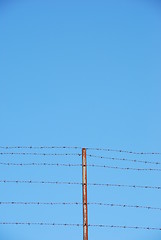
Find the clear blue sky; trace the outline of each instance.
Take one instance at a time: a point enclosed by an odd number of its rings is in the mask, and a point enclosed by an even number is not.
[[[106,147],[139,151],[161,151],[161,93],[161,6],[160,1],[138,0],[134,1],[126,0],[75,1],[71,0],[47,1],[36,0],[20,1],[0,0],[0,145],[57,145]],[[0,201],[82,201],[81,186],[55,186],[0,184]],[[82,206],[55,206],[51,207],[29,206],[0,206],[0,221],[36,221],[76,223],[82,223]],[[161,227],[161,212],[132,209],[110,208],[89,206],[89,223],[120,225]],[[148,205],[161,208],[161,191],[89,187],[88,196],[89,201],[94,201]],[[7,240],[38,240],[66,239],[71,240],[82,239],[82,228],[76,228],[9,226],[0,226],[0,239]],[[81,181],[81,168],[31,167],[14,167],[0,166],[1,179],[17,180],[22,179],[61,181]],[[161,173],[124,172],[116,170],[94,169],[88,168],[88,182],[97,182],[148,185],[161,185]],[[111,229],[91,229],[89,231],[89,240],[107,239],[112,240],[124,239],[131,240],[156,240],[161,238],[161,233],[153,231],[147,231]],[[46,157],[0,156],[0,161],[30,162],[35,161],[62,162],[82,162],[80,157]],[[133,164],[118,162],[113,162],[93,159],[94,162],[116,166],[146,167],[142,164]],[[129,156],[125,154],[116,154],[119,157],[127,157],[153,161],[160,159],[155,156]],[[101,154],[112,157],[116,155],[105,152]],[[91,163],[92,159],[87,159]]]

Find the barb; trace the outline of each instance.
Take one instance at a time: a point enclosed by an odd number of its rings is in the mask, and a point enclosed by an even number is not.
[[[45,156],[81,156],[81,154],[77,153],[62,153],[64,154],[58,153],[39,153],[35,152],[33,153],[29,152],[31,153],[27,152],[19,152],[21,153],[15,152],[8,152],[10,153],[6,152],[0,152],[0,155],[30,155]]]
[[[9,166],[48,166],[65,167],[80,167],[83,165],[81,164],[71,164],[69,163],[70,164],[62,163],[44,163],[46,162],[40,163],[33,162],[31,163],[15,163],[11,162],[13,163],[7,162],[0,162],[0,165]],[[112,166],[104,165],[88,164],[87,167],[90,167],[105,168],[119,170],[142,171],[159,171],[160,173],[161,169],[144,168],[134,168],[126,167],[128,168],[122,167]]]
[[[13,202],[0,202],[0,205],[39,205],[37,206],[44,205],[83,205],[83,203],[79,202],[15,202],[11,201]],[[157,207],[145,206],[134,205],[120,204],[108,203],[94,202],[90,202],[86,204],[91,205],[96,205],[101,206],[114,207],[131,208],[143,209],[152,210],[157,210],[161,211],[161,208]]]
[[[57,182],[53,181],[40,181],[24,180],[0,180],[0,183],[18,183],[35,184],[59,184],[63,185],[61,184],[68,185],[81,185],[82,187],[82,183],[78,182],[63,182],[55,181]],[[146,186],[130,185],[118,184],[102,183],[88,183],[89,186],[96,186],[113,187],[119,187],[136,188],[149,189],[153,189],[160,190],[161,188],[161,186]]]
[[[108,148],[85,148],[88,150],[103,151],[111,152],[124,153],[138,155],[161,155],[161,152],[137,152],[125,150],[110,149]]]
[[[160,165],[161,163],[161,162],[144,161],[142,160],[132,159],[122,158],[108,157],[96,155],[87,154],[88,157],[101,159],[105,159],[115,161],[124,161],[131,162],[140,163],[149,164],[153,164]]]
[[[48,226],[55,226],[72,227],[82,227],[83,225],[84,224],[74,223],[55,223],[39,222],[0,222],[0,225],[26,225],[31,226],[31,225]],[[96,224],[90,224],[87,226],[91,227],[110,228],[117,228],[128,229],[145,230],[156,230],[161,231],[161,228],[154,227],[150,227],[134,226],[128,226],[112,225]]]

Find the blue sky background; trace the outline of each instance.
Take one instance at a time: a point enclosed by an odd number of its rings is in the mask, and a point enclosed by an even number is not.
[[[160,108],[161,96],[161,6],[160,1],[126,0],[74,1],[70,0],[48,1],[35,0],[21,1],[6,1],[0,0],[0,134],[0,145],[57,145],[105,147],[138,151],[161,151],[161,112]],[[64,186],[0,184],[1,201],[82,201],[81,186]],[[37,221],[73,223],[82,223],[82,206],[55,206],[51,207],[41,206],[0,206],[0,221]],[[156,211],[89,206],[89,223],[120,225],[161,227],[161,213]],[[161,191],[89,187],[88,192],[88,200],[110,203],[149,205],[160,208]],[[1,179],[14,180],[18,179],[62,181],[81,181],[81,168],[31,167],[14,167],[0,166]],[[82,228],[76,228],[9,226],[0,226],[0,238],[4,240],[52,239],[82,239]],[[126,172],[114,170],[88,168],[88,182],[93,182],[150,185],[161,185],[161,174],[153,172]],[[149,231],[91,228],[89,232],[89,239],[107,239],[114,240],[123,239],[156,240],[161,238],[161,232]],[[81,163],[81,157],[65,157],[5,156],[1,155],[0,162],[28,162],[39,161]],[[88,159],[88,163],[107,164],[113,166],[146,167],[142,164],[133,164],[118,162],[113,162],[97,159]],[[160,161],[160,156],[135,156],[102,152],[103,156],[136,158],[142,160]],[[65,152],[80,152],[70,150]]]

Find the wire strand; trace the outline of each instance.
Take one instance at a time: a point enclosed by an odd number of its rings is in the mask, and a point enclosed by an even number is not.
[[[0,202],[0,205],[82,205],[82,203],[78,202],[15,202],[11,201],[13,202]]]
[[[89,164],[86,166],[90,167],[105,168],[119,170],[127,170],[128,172],[128,170],[132,171],[130,170],[135,171],[161,171],[161,169],[157,169],[147,168],[138,168],[124,167],[111,166],[105,165],[99,165],[93,164]]]
[[[29,225],[27,226],[34,225],[49,226],[67,226],[67,227],[71,226],[75,227],[74,226],[80,227],[78,226],[84,226],[81,224],[73,223],[69,224],[71,223],[55,223],[39,222],[0,222],[0,225]]]
[[[13,163],[8,162],[4,163],[6,162],[0,162],[0,165],[11,166],[53,166],[62,167],[60,166],[67,167],[75,167],[79,166],[79,167],[83,165],[81,164],[74,164],[68,163],[70,164],[62,163],[44,163],[46,162],[40,163],[33,162],[31,163],[15,163],[11,162]]]
[[[82,227],[83,225],[84,224],[74,223],[55,223],[39,222],[0,222],[0,225],[26,225],[31,226],[31,225],[48,226],[55,226],[72,227]],[[156,230],[161,231],[161,228],[154,227],[150,227],[134,226],[129,226],[123,225],[125,226],[117,225],[113,225],[97,224],[88,224],[89,227],[106,228],[117,228],[128,229],[145,230]]]
[[[11,162],[13,163],[7,162],[0,162],[0,165],[9,166],[48,166],[65,167],[82,167],[82,164],[75,164],[67,163],[69,164],[63,163],[45,163],[47,162],[39,163],[34,162],[30,163],[15,163]],[[139,168],[123,167],[111,166],[105,165],[89,164],[87,164],[87,167],[105,168],[110,169],[120,170],[141,171],[159,171],[160,173],[161,169],[144,168]]]
[[[67,182],[51,181],[41,181],[25,180],[0,180],[0,183],[18,183],[33,184],[51,184],[66,185],[82,185],[82,183],[74,182]]]
[[[37,206],[44,205],[83,205],[83,203],[79,202],[17,202],[11,201],[13,202],[0,202],[0,205],[39,205]],[[88,202],[87,205],[96,205],[101,206],[114,207],[131,208],[143,209],[152,210],[157,210],[161,211],[161,208],[157,207],[145,206],[135,205],[121,204],[109,203],[93,202]]]
[[[0,146],[0,149],[82,149],[82,147],[72,146]]]
[[[41,181],[25,180],[0,180],[0,183],[18,183],[35,184],[57,184],[62,185],[60,184],[65,185],[82,185],[82,183],[78,182],[63,182],[55,181],[57,182],[53,181]],[[150,189],[154,189],[159,190],[161,189],[161,186],[146,186],[130,185],[119,184],[103,183],[89,183],[86,185],[92,186],[96,186],[113,187],[118,187],[135,188]]]
[[[0,155],[27,155],[44,156],[82,156],[82,154],[78,153],[42,153],[32,152],[34,153],[30,152],[31,153],[27,152],[0,152]],[[109,157],[101,156],[97,155],[87,154],[88,157],[95,158],[105,159],[109,160],[118,161],[123,161],[134,162],[149,164],[154,164],[158,165],[161,164],[161,162],[144,161],[142,160],[133,159],[121,158]]]
[[[90,202],[92,203],[88,203],[88,205],[97,205],[101,206],[114,207],[130,208],[144,209],[151,210],[157,210],[161,211],[161,208],[157,207],[146,206],[134,205],[122,204],[108,203],[94,202]]]
[[[136,188],[149,189],[153,189],[160,190],[161,188],[160,186],[145,186],[131,185],[117,184],[102,183],[89,183],[87,184],[93,186],[97,186],[112,187],[121,187],[125,188],[123,187],[128,188]]]
[[[28,153],[30,152],[8,152],[10,153],[6,152],[0,152],[0,155],[30,155],[45,156],[81,156],[81,154],[79,153],[39,153],[35,152],[31,153],[32,152]]]
[[[152,164],[160,165],[161,163],[161,162],[144,161],[142,160],[132,159],[122,158],[108,157],[96,155],[88,154],[86,155],[91,158],[105,159],[115,161],[124,161],[137,163]]]
[[[91,227],[95,227],[108,228],[116,228],[129,229],[144,230],[156,230],[161,231],[161,228],[153,227],[148,227],[134,226],[129,226],[123,225],[125,226],[115,225],[111,225],[97,224],[90,224],[87,226]]]
[[[111,149],[107,148],[85,148],[88,150],[103,151],[111,152],[124,153],[138,155],[161,155],[161,152],[139,152],[124,150]]]
[[[82,149],[82,147],[78,146],[0,146],[0,149]],[[125,153],[139,155],[149,154],[150,155],[161,155],[161,152],[138,152],[126,150],[116,149],[104,148],[100,148],[88,147],[86,148],[87,150],[104,151],[110,152]]]

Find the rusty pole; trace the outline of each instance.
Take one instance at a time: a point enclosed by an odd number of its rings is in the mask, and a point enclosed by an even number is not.
[[[82,148],[82,187],[83,203],[83,240],[88,240],[88,219],[87,202],[87,171],[86,154],[86,149],[84,148]]]

